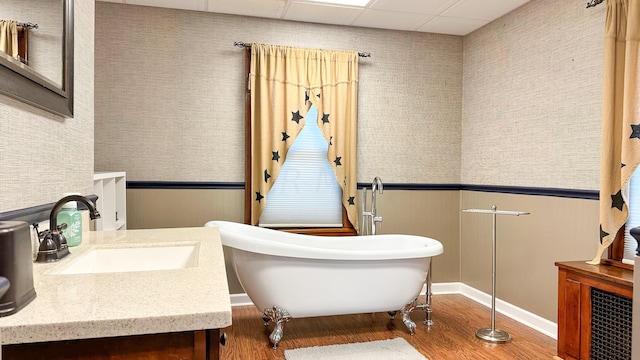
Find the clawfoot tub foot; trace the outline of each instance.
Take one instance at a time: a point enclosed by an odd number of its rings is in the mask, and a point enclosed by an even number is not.
[[[390,320],[394,320],[395,318],[396,313],[397,315],[397,311],[389,311],[387,312],[390,318]]]
[[[275,326],[274,330],[272,332],[269,336],[270,341],[273,345],[273,350],[277,349],[277,345],[282,338],[283,336],[283,325],[280,323],[276,323]]]
[[[410,313],[414,310],[416,306],[417,298],[415,298],[412,302],[404,306],[403,307],[401,311],[402,313],[402,320],[404,324],[408,329],[410,333],[410,335],[414,335],[416,327],[416,324],[410,318]]]
[[[277,349],[277,345],[282,338],[283,334],[284,324],[291,319],[290,315],[286,310],[278,308],[276,305],[271,308],[264,309],[263,315],[263,319],[265,322],[265,327],[270,320],[275,324],[274,328],[269,337],[270,342],[273,344],[273,349]]]

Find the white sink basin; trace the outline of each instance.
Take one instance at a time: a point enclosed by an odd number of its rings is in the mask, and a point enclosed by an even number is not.
[[[198,253],[196,245],[185,245],[183,246],[141,247],[133,248],[103,248],[93,249],[80,256],[80,259],[64,270],[59,272],[59,274],[77,274],[100,273],[129,272],[167,270],[193,267],[197,265],[197,261]]]

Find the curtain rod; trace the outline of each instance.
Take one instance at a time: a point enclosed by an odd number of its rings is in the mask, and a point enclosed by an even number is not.
[[[594,7],[603,2],[605,0],[591,0],[587,3],[586,8]]]
[[[31,29],[38,29],[38,24],[36,24],[29,22],[25,23],[17,22],[16,25],[20,27]]]
[[[234,46],[242,48],[250,48],[251,46],[252,45],[242,42],[234,42]],[[358,52],[359,57],[371,57],[371,54],[368,52]]]

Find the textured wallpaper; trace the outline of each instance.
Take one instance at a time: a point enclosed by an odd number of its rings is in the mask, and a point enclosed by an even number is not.
[[[453,36],[324,25],[110,3],[96,2],[96,107],[95,156],[96,170],[126,170],[128,180],[161,181],[244,181],[245,52],[233,46],[234,41],[257,42],[304,47],[366,51],[372,53],[372,58],[363,58],[360,63],[358,145],[358,181],[367,182],[379,175],[385,182],[458,183],[460,178],[460,131],[462,88],[462,38]]]
[[[126,170],[129,180],[192,181],[244,181],[244,52],[232,46],[234,41],[259,42],[306,47],[349,49],[372,52],[372,58],[361,59],[359,96],[358,181],[366,182],[378,175],[386,182],[409,183],[454,183],[584,189],[598,189],[599,164],[602,45],[605,6],[586,9],[583,0],[558,1],[535,0],[465,37],[324,25],[97,2],[96,7],[96,112],[95,153],[96,170]]]
[[[74,85],[75,89],[74,118],[66,118],[48,113],[0,94],[0,211],[8,211],[57,201],[66,192],[93,193],[93,148],[94,78],[93,74],[94,62],[94,1],[75,0],[75,72]]]
[[[586,9],[584,0],[533,0],[511,13],[466,36],[464,40],[464,76],[463,89],[461,182],[467,184],[504,185],[597,190],[599,181],[601,99],[605,5]]]

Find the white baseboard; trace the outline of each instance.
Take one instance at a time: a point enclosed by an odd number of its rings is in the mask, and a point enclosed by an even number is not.
[[[239,306],[246,306],[253,305],[252,301],[250,299],[246,293],[242,293],[238,294],[230,294],[230,302],[232,307]]]
[[[496,298],[495,306],[497,312],[515,320],[522,324],[554,339],[557,340],[557,324],[521,308],[520,308],[500,299]],[[491,295],[459,282],[454,283],[434,283],[432,286],[432,294],[460,294],[489,308],[491,307]]]
[[[557,324],[525,310],[504,301],[496,298],[496,311],[517,321],[524,325],[552,338],[557,341]],[[454,282],[450,283],[433,283],[432,288],[433,295],[446,294],[460,294],[489,308],[491,305],[491,295],[487,294],[460,282]],[[245,293],[241,294],[230,294],[230,300],[232,307],[254,305]],[[422,296],[426,292],[423,287]]]

